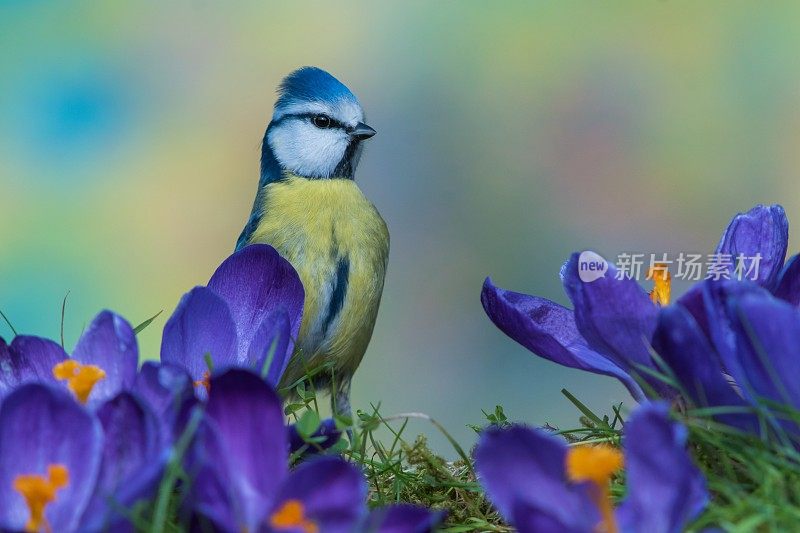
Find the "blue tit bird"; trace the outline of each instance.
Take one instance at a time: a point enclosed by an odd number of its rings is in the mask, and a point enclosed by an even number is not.
[[[389,231],[380,214],[355,183],[354,175],[365,141],[377,132],[365,123],[364,113],[355,95],[342,83],[325,71],[314,67],[303,67],[289,74],[279,87],[273,114],[262,142],[260,178],[252,212],[237,242],[237,249],[256,243],[270,244],[294,266],[302,281],[305,291],[304,313],[294,352],[281,382],[283,387],[307,375],[315,375],[315,385],[330,392],[334,413],[350,415],[350,389],[352,377],[363,357],[373,332],[383,289],[389,249]]]

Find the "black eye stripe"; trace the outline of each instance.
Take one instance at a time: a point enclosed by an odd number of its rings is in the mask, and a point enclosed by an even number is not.
[[[292,113],[281,116],[277,121],[273,121],[273,126],[278,124],[288,119],[294,118],[295,119],[304,119],[313,124],[316,117],[323,116],[327,117],[329,121],[329,124],[326,129],[337,128],[346,131],[353,129],[343,123],[327,115],[316,113]]]

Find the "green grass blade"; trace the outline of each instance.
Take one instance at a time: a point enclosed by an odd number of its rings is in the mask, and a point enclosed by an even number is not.
[[[138,334],[150,325],[163,311],[163,309],[148,319],[144,321],[134,328],[134,334]]]

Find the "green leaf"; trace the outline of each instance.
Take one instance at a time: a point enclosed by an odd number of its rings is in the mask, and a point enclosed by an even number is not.
[[[342,453],[348,449],[349,444],[346,438],[342,437],[338,442],[329,448],[329,452],[336,454]]]
[[[593,412],[566,389],[562,389],[561,392],[568,398],[570,402],[574,404],[581,412],[585,416],[595,424],[600,427],[611,429],[608,424],[601,419]]]
[[[63,350],[65,348],[64,333],[64,327],[65,315],[67,299],[70,293],[69,289],[64,297],[62,302],[61,313],[60,332],[60,336],[61,346]]]
[[[285,406],[284,411],[285,415],[289,416],[297,412],[306,407],[305,403],[300,403],[294,402],[296,403],[291,403]]]
[[[342,414],[338,414],[334,416],[335,425],[337,429],[341,431],[346,429],[352,427],[353,423],[352,417]]]
[[[138,334],[151,324],[163,311],[163,309],[148,319],[144,321],[134,328],[134,334]],[[66,302],[66,296],[65,299]]]
[[[262,380],[266,378],[273,360],[277,347],[278,337],[276,336],[271,343],[266,357],[261,369],[261,374]]]
[[[295,390],[296,393],[298,397],[304,400],[305,400],[306,395],[306,391],[305,382],[300,382],[297,386]]]
[[[320,426],[320,419],[316,411],[310,410],[306,410],[303,414],[300,419],[295,425],[298,432],[304,439],[308,439]]]
[[[176,484],[180,476],[182,462],[202,419],[202,412],[198,407],[191,411],[190,417],[185,429],[172,449],[165,473],[159,485],[152,526],[150,530],[154,533],[163,533],[167,530],[169,504]]]
[[[12,331],[15,336],[19,335],[18,334],[16,330],[7,317],[0,309],[0,315]]]

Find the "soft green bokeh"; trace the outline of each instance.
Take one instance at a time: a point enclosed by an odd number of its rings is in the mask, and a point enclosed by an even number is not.
[[[383,412],[423,411],[441,420],[466,445],[472,437],[465,424],[480,420],[480,409],[503,404],[511,417],[536,423],[573,424],[576,412],[558,393],[565,386],[599,409],[626,396],[615,382],[541,361],[499,333],[484,316],[478,296],[486,274],[500,285],[565,301],[556,273],[569,252],[589,247],[605,253],[710,250],[729,216],[758,202],[783,202],[790,217],[800,224],[800,60],[800,4],[733,2],[353,2],[349,3],[75,2],[0,0],[0,305],[20,331],[58,337],[62,297],[70,289],[64,333],[70,347],[96,311],[108,306],[138,323],[163,308],[165,312],[140,338],[143,355],[158,357],[161,327],[183,292],[205,281],[218,263],[230,253],[252,203],[258,172],[259,145],[281,77],[296,67],[310,63],[330,70],[357,93],[379,135],[370,141],[356,178],[390,224],[392,247],[386,290],[372,345],[355,381],[354,404],[361,407],[380,400]]]

